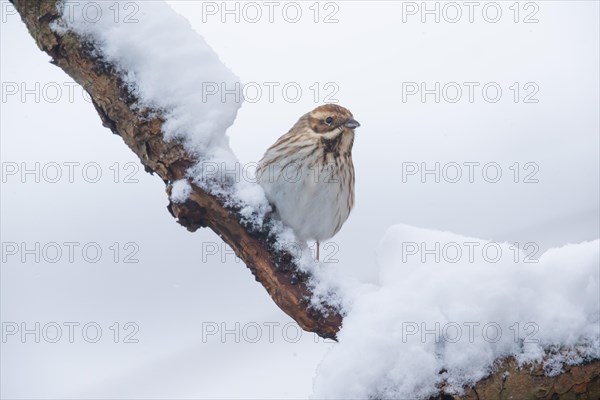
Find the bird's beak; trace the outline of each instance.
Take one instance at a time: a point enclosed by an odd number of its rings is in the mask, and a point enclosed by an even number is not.
[[[353,119],[347,120],[344,124],[345,127],[352,129],[359,127],[360,127],[360,123],[357,121]]]

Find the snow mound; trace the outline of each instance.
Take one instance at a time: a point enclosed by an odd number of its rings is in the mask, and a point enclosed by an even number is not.
[[[379,287],[361,291],[353,298],[339,335],[339,342],[319,365],[314,386],[315,398],[423,398],[436,393],[438,384],[446,381],[450,390],[459,393],[464,385],[472,384],[489,374],[495,360],[512,355],[521,363],[543,361],[546,372],[551,375],[559,373],[563,365],[600,357],[599,272],[599,240],[550,249],[538,259],[531,257],[533,250],[521,250],[513,244],[491,242],[450,233],[397,225],[389,228],[380,243],[378,251]]]

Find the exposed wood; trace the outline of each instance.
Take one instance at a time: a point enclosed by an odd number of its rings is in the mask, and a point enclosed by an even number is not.
[[[596,361],[591,363],[576,366],[566,367],[564,372],[558,376],[550,377],[545,374],[541,365],[519,367],[514,359],[510,358],[499,363],[493,374],[477,383],[476,387],[466,390],[465,396],[441,396],[436,399],[443,400],[506,400],[510,399],[517,400],[539,399],[552,400],[595,400],[600,399],[600,362]]]

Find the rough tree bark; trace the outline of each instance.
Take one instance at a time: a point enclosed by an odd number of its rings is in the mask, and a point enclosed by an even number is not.
[[[164,141],[161,133],[162,119],[156,110],[135,110],[129,107],[137,101],[126,89],[112,65],[93,55],[93,46],[70,32],[59,36],[50,28],[50,24],[59,18],[55,0],[11,0],[38,46],[52,57],[51,62],[61,68],[89,93],[104,125],[121,137],[140,159],[149,173],[155,173],[162,178],[170,192],[170,182],[184,178],[186,170],[196,161],[179,143]],[[225,206],[222,200],[192,184],[193,190],[188,200],[182,204],[170,203],[168,209],[178,222],[192,232],[201,227],[208,227],[218,234],[237,254],[265,288],[276,304],[304,329],[326,338],[335,338],[342,322],[342,316],[333,310],[325,314],[308,307],[309,290],[306,276],[298,272],[290,254],[274,249],[269,229],[255,230],[241,224],[236,208]],[[546,377],[539,365],[518,368],[513,359],[501,360],[495,372],[459,397],[441,393],[438,399],[600,399],[600,361],[572,367],[557,377]]]

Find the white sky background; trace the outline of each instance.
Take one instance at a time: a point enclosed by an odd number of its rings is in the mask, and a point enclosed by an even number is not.
[[[357,177],[357,206],[341,232],[334,239],[339,265],[363,280],[376,280],[374,251],[385,229],[396,222],[500,241],[536,242],[541,249],[599,237],[598,2],[538,2],[537,24],[514,23],[510,3],[502,3],[503,16],[497,24],[486,23],[476,9],[475,23],[461,22],[421,23],[418,14],[403,24],[401,2],[338,2],[337,24],[314,23],[310,3],[302,3],[303,19],[291,25],[276,11],[273,25],[265,19],[255,24],[208,16],[203,24],[201,2],[173,2],[173,7],[191,23],[243,82],[298,82],[304,92],[297,104],[286,101],[278,89],[273,104],[264,96],[255,103],[245,103],[229,133],[233,150],[243,162],[256,161],[276,138],[287,131],[301,114],[317,106],[309,87],[318,81],[323,102],[325,82],[334,82],[340,89],[334,97],[351,110],[362,125],[357,131],[354,154]],[[73,184],[64,176],[59,183],[35,182],[33,177],[8,176],[2,183],[2,242],[28,243],[98,242],[105,254],[97,264],[85,262],[78,251],[72,264],[65,255],[55,264],[10,256],[2,263],[1,306],[3,322],[97,322],[104,330],[99,343],[86,343],[77,329],[74,344],[64,338],[55,344],[11,337],[2,346],[2,396],[9,397],[307,397],[311,392],[313,372],[331,344],[314,342],[313,336],[305,333],[299,343],[286,342],[281,327],[289,321],[241,263],[207,254],[203,263],[203,243],[221,243],[208,229],[190,235],[167,213],[163,182],[137,168],[136,183],[123,183],[126,162],[140,163],[119,138],[103,128],[93,107],[76,88],[74,101],[70,103],[64,83],[73,81],[38,50],[17,15],[8,15],[2,2],[1,66],[3,83],[57,83],[63,87],[63,96],[56,104],[30,95],[22,102],[19,94],[2,100],[1,153],[4,169],[8,163],[95,162],[101,165],[103,177],[98,183],[86,183],[77,167]],[[498,103],[487,103],[476,88],[474,104],[467,101],[465,91],[459,103],[420,101],[417,95],[402,103],[402,82],[466,82],[497,82],[504,92]],[[475,182],[437,183],[414,176],[402,183],[402,163],[498,162],[504,175],[498,184],[487,183],[476,168]],[[279,322],[273,343],[269,343],[267,327],[258,343],[236,342],[231,334],[223,344],[215,335],[202,342],[202,322],[236,324]],[[137,322],[139,344],[113,343],[109,327],[115,322]],[[510,86],[515,82],[536,82],[538,104],[513,103]],[[514,162],[538,164],[537,183],[513,183],[510,167]],[[137,264],[123,263],[123,244],[134,241],[139,247]],[[121,245],[120,262],[115,263],[109,246],[116,241]],[[121,168],[120,183],[114,183],[111,167],[117,161]]]

